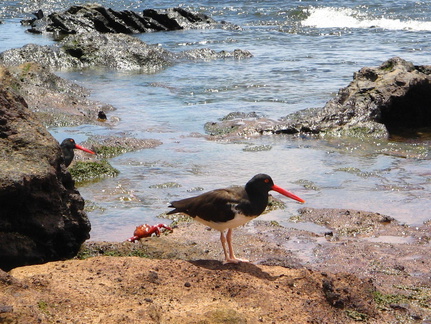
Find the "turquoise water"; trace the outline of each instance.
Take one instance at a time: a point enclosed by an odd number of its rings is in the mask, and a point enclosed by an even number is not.
[[[117,109],[108,116],[118,116],[121,120],[113,129],[91,125],[49,130],[59,141],[66,137],[74,137],[78,143],[93,135],[124,135],[142,138],[156,138],[164,143],[159,147],[126,154],[110,160],[111,164],[120,170],[120,176],[78,188],[82,195],[96,209],[88,214],[92,224],[91,239],[120,241],[129,237],[137,224],[165,222],[156,217],[166,211],[169,201],[232,184],[243,184],[259,171],[271,174],[275,183],[306,199],[306,207],[362,209],[389,215],[407,224],[418,225],[431,218],[431,160],[429,139],[394,142],[385,141],[321,140],[283,136],[265,136],[232,143],[211,141],[202,136],[204,122],[215,121],[233,111],[254,112],[272,119],[277,119],[304,108],[321,107],[343,87],[351,81],[353,73],[365,66],[376,66],[396,55],[420,65],[430,65],[431,14],[427,2],[399,1],[308,1],[207,1],[180,3],[185,8],[206,13],[218,21],[225,20],[241,26],[242,30],[195,30],[135,35],[147,43],[159,45],[173,52],[205,47],[217,50],[233,50],[237,48],[250,51],[255,57],[244,61],[220,60],[204,62],[183,62],[155,74],[138,74],[125,71],[82,71],[58,74],[91,89],[93,98],[114,105]],[[40,7],[46,12],[65,9],[78,1],[64,1],[25,2],[7,0],[0,11],[0,51],[29,43],[52,44],[46,36],[27,34],[18,22]],[[117,9],[169,8],[180,4],[172,1],[98,1],[103,5]],[[288,219],[301,205],[283,198],[287,203],[287,208],[259,217],[265,220],[276,220],[286,226],[290,224]],[[163,185],[172,182],[177,183],[174,187]]]

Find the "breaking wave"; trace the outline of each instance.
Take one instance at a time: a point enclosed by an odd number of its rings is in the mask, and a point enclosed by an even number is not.
[[[405,20],[381,17],[377,18],[372,17],[367,13],[362,12],[358,10],[346,8],[322,7],[320,8],[310,8],[304,9],[308,15],[308,17],[301,21],[302,26],[321,28],[378,28],[392,30],[430,31],[431,31],[431,21]]]

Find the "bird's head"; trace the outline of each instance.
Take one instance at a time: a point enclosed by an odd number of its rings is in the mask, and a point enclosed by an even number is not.
[[[96,153],[88,149],[77,144],[76,143],[74,139],[70,138],[67,138],[62,141],[61,145],[60,145],[62,149],[79,149],[88,153],[95,154],[97,154]]]
[[[247,192],[250,190],[256,192],[264,192],[268,193],[271,190],[277,191],[279,193],[287,197],[298,201],[305,204],[305,200],[282,188],[274,184],[273,180],[269,175],[265,174],[257,174],[249,181],[247,183],[245,187]]]

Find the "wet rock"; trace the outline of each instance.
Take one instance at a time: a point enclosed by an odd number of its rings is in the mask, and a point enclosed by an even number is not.
[[[140,139],[131,137],[123,136],[106,136],[96,135],[89,138],[85,143],[85,145],[90,146],[92,150],[96,151],[99,158],[103,158],[105,159],[115,157],[125,153],[145,149],[155,148],[163,143],[159,140],[153,139]]]
[[[119,170],[115,169],[106,159],[114,157],[129,152],[157,147],[163,143],[158,140],[152,139],[140,139],[123,136],[106,136],[96,135],[98,136],[93,136],[86,141],[84,145],[91,148],[98,156],[81,154],[81,151],[75,152],[75,160],[72,165],[68,169],[74,180],[77,184],[82,185],[83,183],[94,182],[107,177],[114,177],[119,174]]]
[[[173,58],[171,53],[158,46],[150,45],[132,36],[121,34],[109,34],[87,33],[83,34],[73,35],[66,38],[61,42],[63,50],[71,56],[75,57],[84,67],[105,67],[110,69],[123,70],[140,70],[143,72],[152,73],[156,72],[173,63]]]
[[[136,38],[128,35],[120,34],[113,34],[85,33],[87,34],[73,35],[64,39],[60,44],[62,46],[41,46],[32,44],[19,48],[8,50],[0,54],[0,62],[7,66],[14,66],[30,62],[38,62],[41,66],[56,70],[82,69],[92,67],[104,67],[112,69],[125,70],[140,70],[151,73],[155,72],[172,63],[171,53],[157,46],[150,46]]]
[[[90,91],[68,80],[59,77],[51,72],[46,68],[34,63],[25,63],[18,66],[12,66],[8,68],[0,66],[0,82],[5,86],[13,89],[23,97],[30,110],[35,112],[40,121],[46,126],[71,126],[86,123],[97,123],[98,119],[98,112],[102,109],[105,111],[113,111],[115,108],[110,105],[94,101],[89,99]],[[113,124],[110,120],[104,124]]]
[[[54,70],[67,69],[74,69],[83,68],[84,66],[80,60],[69,54],[59,46],[42,46],[34,44],[28,44],[20,48],[10,49],[0,53],[0,64],[4,65],[8,67],[21,65],[30,62],[35,62],[44,67],[48,67]]]
[[[73,164],[69,169],[70,174],[71,174],[73,179],[80,185],[86,182],[92,182],[108,177],[116,177],[120,173],[118,169],[114,168],[107,160],[103,160],[99,161],[95,161],[85,162],[78,161]]]
[[[324,226],[335,232],[337,236],[352,237],[360,236],[365,237],[374,235],[378,232],[387,235],[401,235],[406,231],[406,227],[398,222],[393,218],[389,216],[371,212],[353,210],[324,208],[320,209],[306,207],[298,210],[299,214],[296,220],[312,222],[319,225]]]
[[[214,136],[226,135],[249,136],[261,134],[298,134],[348,136],[360,137],[367,136],[381,138],[402,134],[413,134],[418,130],[431,127],[431,66],[417,66],[400,58],[396,57],[388,60],[380,66],[375,68],[365,67],[354,74],[353,81],[346,87],[338,91],[338,95],[331,100],[322,108],[310,108],[289,115],[278,121],[270,120],[263,118],[242,118],[227,120],[215,123],[207,123],[206,128],[207,133]]]
[[[158,23],[159,25],[163,26],[163,30],[193,29],[196,28],[204,28],[213,26],[217,24],[215,20],[204,14],[193,13],[182,8],[170,8],[168,9],[147,9],[143,11],[143,17],[147,19],[152,19]]]
[[[250,52],[245,50],[237,49],[231,52],[222,50],[218,52],[214,50],[206,48],[201,49],[195,49],[187,51],[182,52],[174,56],[176,60],[180,59],[197,60],[203,60],[220,59],[231,58],[239,60],[242,59],[250,58],[253,56]]]
[[[259,136],[268,132],[267,129],[275,129],[281,123],[264,117],[256,117],[252,115],[246,114],[242,116],[236,113],[230,113],[218,122],[207,122],[204,126],[205,132],[213,138],[224,137],[228,136],[231,137],[240,137]],[[294,130],[291,134],[294,134],[298,132]],[[269,131],[271,134],[276,132]]]
[[[1,85],[0,90],[0,201],[1,208],[0,221],[0,268],[6,270],[23,265],[41,263],[73,257],[78,251],[82,243],[89,238],[90,224],[86,215],[83,210],[84,202],[78,191],[74,188],[74,183],[64,164],[59,143],[51,136],[28,108],[23,98]]]
[[[379,137],[386,137],[393,133],[397,133],[403,128],[419,128],[431,126],[431,78],[430,67],[424,66],[416,66],[400,58],[396,57],[385,62],[377,68],[366,67],[355,73],[353,80],[348,86],[340,90],[337,96],[328,102],[323,109],[315,111],[309,120],[309,111],[286,117],[287,120],[291,119],[293,128],[300,132],[344,134],[349,135],[369,135]],[[279,128],[277,132],[284,132],[283,128]]]
[[[96,31],[100,33],[123,33],[128,34],[159,31],[165,31],[198,28],[209,28],[217,25],[216,21],[204,14],[193,13],[182,8],[157,9],[150,9],[144,10],[142,14],[127,10],[121,11],[117,11],[95,4],[87,4],[83,5],[76,5],[61,13],[54,12],[46,16],[37,14],[35,19],[24,21],[22,23],[31,27],[28,31],[34,33],[53,33],[57,38],[63,35],[87,33]]]
[[[236,59],[248,58],[252,56],[250,52],[238,49],[231,52],[225,51],[218,52],[206,48],[174,53],[168,51],[159,46],[149,45],[135,37],[124,34],[104,34],[94,32],[90,33],[71,35],[63,39],[57,46],[41,46],[32,44],[19,48],[11,49],[0,53],[0,63],[9,67],[24,64],[28,62],[38,62],[41,66],[56,70],[72,70],[88,68],[105,68],[125,71],[137,71],[145,73],[154,73],[174,64],[187,60],[207,60],[231,58]]]

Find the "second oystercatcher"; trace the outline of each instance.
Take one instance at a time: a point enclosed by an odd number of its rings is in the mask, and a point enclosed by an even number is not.
[[[183,213],[189,215],[198,221],[221,232],[220,239],[223,247],[225,258],[224,263],[228,263],[249,262],[246,260],[242,260],[235,257],[232,245],[232,229],[245,224],[258,216],[264,211],[268,204],[268,194],[270,190],[276,191],[285,196],[303,203],[306,201],[276,185],[274,183],[270,176],[265,174],[257,174],[244,186],[213,190],[202,194],[198,196],[171,202],[170,208],[175,208],[166,214]],[[227,230],[227,234],[225,236],[225,230]]]
[[[67,139],[63,140],[61,144],[60,144],[62,151],[65,163],[65,166],[68,167],[71,163],[74,157],[74,149],[79,149],[86,152],[93,154],[97,154],[96,153],[75,143],[75,140],[71,138],[65,138]]]

